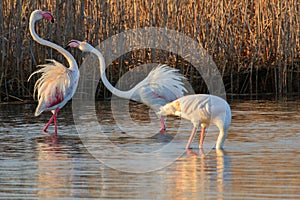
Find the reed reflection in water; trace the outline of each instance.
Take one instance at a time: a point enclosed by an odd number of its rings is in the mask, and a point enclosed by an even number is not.
[[[173,162],[161,169],[145,173],[133,173],[123,172],[109,167],[96,159],[90,154],[81,140],[72,121],[72,114],[70,104],[60,113],[58,139],[53,141],[50,134],[42,134],[41,129],[48,118],[47,114],[37,118],[32,117],[36,105],[0,105],[0,199],[52,199],[56,198],[75,199],[89,198],[106,199],[232,199],[299,199],[300,181],[299,168],[300,164],[299,153],[300,132],[299,117],[300,106],[298,101],[289,101],[282,103],[271,101],[234,101],[230,103],[232,109],[233,119],[223,151],[215,151],[201,152],[196,148],[182,154]],[[145,138],[126,137],[117,126],[111,113],[109,102],[100,102],[96,106],[98,121],[115,144],[130,151],[143,152],[150,152],[163,146],[177,136],[178,142],[173,151],[168,151],[164,156],[172,156],[183,149],[190,134],[191,126],[190,122],[182,123],[182,127],[178,133],[178,118],[167,117],[168,129],[166,135],[160,135],[143,126],[149,121],[147,108],[142,105],[133,103],[131,109],[136,112],[132,117],[141,127],[136,129],[136,134],[146,132],[153,137]],[[112,157],[118,165],[131,161],[119,156]],[[163,157],[158,157],[150,161],[157,165]],[[197,137],[193,147],[197,147]],[[110,152],[110,148],[104,150]],[[99,149],[103,148],[100,143]]]

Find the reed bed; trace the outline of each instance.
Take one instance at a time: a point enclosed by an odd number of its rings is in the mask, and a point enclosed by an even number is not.
[[[34,81],[27,82],[27,78],[36,69],[36,65],[44,63],[46,58],[53,58],[60,61],[65,62],[61,55],[49,48],[41,46],[33,41],[28,31],[28,21],[30,13],[35,9],[41,9],[51,11],[57,21],[53,24],[41,20],[36,26],[38,34],[42,37],[61,45],[65,45],[69,40],[75,38],[87,41],[95,46],[114,35],[130,29],[148,27],[165,27],[182,33],[192,38],[200,44],[212,57],[222,75],[227,94],[246,94],[257,95],[263,93],[273,93],[278,97],[284,97],[290,94],[299,94],[300,86],[300,2],[296,0],[283,1],[279,0],[214,0],[210,1],[196,0],[184,0],[180,1],[166,0],[95,0],[91,1],[79,0],[68,1],[64,0],[1,0],[0,19],[0,46],[1,50],[0,63],[0,101],[22,100],[31,98]],[[197,93],[206,93],[207,89],[203,81],[187,60],[173,53],[154,49],[143,49],[127,53],[113,62],[106,71],[110,81],[115,84],[126,71],[140,64],[155,62],[166,63],[179,69],[188,78]],[[100,82],[98,88],[98,97],[108,97],[110,94]],[[82,54],[78,51],[71,50],[78,62],[82,63]]]

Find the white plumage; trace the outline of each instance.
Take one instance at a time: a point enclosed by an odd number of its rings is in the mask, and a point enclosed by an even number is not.
[[[184,85],[182,81],[186,79],[185,77],[180,74],[178,69],[171,68],[165,64],[161,65],[159,65],[153,69],[152,69],[148,75],[142,82],[145,84],[144,87],[149,87],[154,92],[158,95],[163,96],[168,102],[176,99],[182,97],[187,90],[184,86]]]
[[[105,86],[109,90],[115,95],[119,97],[127,99],[131,99],[145,104],[154,110],[158,111],[160,107],[171,101],[176,99],[182,97],[187,90],[183,83],[185,77],[179,73],[177,69],[170,68],[166,65],[160,65],[153,69],[144,80],[139,83],[134,87],[128,91],[122,91],[115,88],[111,84],[107,79],[105,72],[105,61],[103,55],[97,49],[93,47],[88,43],[75,40],[71,40],[68,46],[78,48],[82,51],[86,52],[90,52],[94,54],[98,57],[100,64],[100,68],[101,78]],[[160,131],[165,131],[164,117],[161,115],[161,122],[162,130]]]
[[[146,78],[135,87],[131,90],[134,90],[132,97],[130,99],[143,103],[156,111],[158,111],[160,107],[167,103],[179,98],[182,97],[187,90],[184,86],[182,81],[186,79],[178,72],[179,70],[170,67],[166,65],[158,65],[157,67],[153,68]]]
[[[159,113],[163,115],[175,115],[183,118],[188,120],[192,122],[194,127],[186,147],[188,150],[193,139],[199,125],[200,124],[202,128],[201,136],[200,138],[199,147],[202,148],[204,139],[205,128],[211,124],[215,125],[219,128],[220,132],[216,144],[216,148],[219,149],[223,147],[231,121],[231,112],[230,107],[227,102],[223,99],[219,97],[213,95],[201,94],[196,94],[194,95],[188,95],[180,98],[161,107]]]

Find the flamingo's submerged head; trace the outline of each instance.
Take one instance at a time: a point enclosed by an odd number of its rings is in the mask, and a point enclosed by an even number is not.
[[[71,40],[68,44],[68,46],[73,48],[77,48],[84,52],[89,52],[93,51],[94,48],[88,43],[83,41],[73,40]]]
[[[46,11],[38,10],[36,10],[32,12],[31,17],[33,17],[37,22],[37,20],[46,19],[52,22],[52,23],[54,22],[54,18],[52,14],[50,12]]]

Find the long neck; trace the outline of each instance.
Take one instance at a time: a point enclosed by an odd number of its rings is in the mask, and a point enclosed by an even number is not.
[[[40,44],[43,45],[50,47],[56,50],[60,53],[65,57],[69,64],[69,69],[72,70],[78,70],[78,66],[73,56],[66,50],[60,46],[56,44],[49,41],[43,39],[39,37],[35,31],[35,23],[36,21],[33,16],[30,17],[29,28],[30,32],[34,40]]]
[[[138,85],[135,86],[135,87],[128,91],[123,91],[119,90],[111,85],[111,84],[107,79],[105,72],[105,67],[106,69],[105,62],[103,55],[97,49],[93,48],[94,49],[90,52],[93,53],[98,57],[98,59],[100,64],[100,68],[101,78],[103,82],[107,89],[115,95],[122,98],[131,99],[133,94],[136,89]]]

